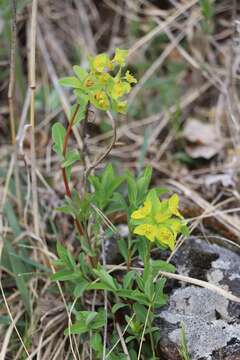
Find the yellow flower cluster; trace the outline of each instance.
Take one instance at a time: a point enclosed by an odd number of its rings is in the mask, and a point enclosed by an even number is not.
[[[184,225],[182,216],[178,209],[179,205],[179,198],[177,194],[172,195],[169,199],[160,201],[155,188],[148,193],[148,194],[143,206],[131,214],[132,223],[137,226],[134,229],[134,234],[145,236],[149,240],[152,242],[156,241],[160,243],[161,245],[166,246],[173,250],[175,243],[176,238],[182,227]]]
[[[110,109],[111,105],[114,111],[122,113],[126,113],[127,107],[127,101],[123,101],[122,97],[130,92],[132,84],[136,83],[137,81],[128,69],[123,76],[122,73],[122,69],[126,64],[126,59],[129,51],[116,48],[115,53],[111,60],[108,55],[104,53],[98,55],[94,58],[89,55],[90,72],[86,72],[86,71],[77,66],[74,67],[74,71],[78,78],[79,84],[77,93],[81,97],[81,92],[85,95],[95,107],[105,111]],[[109,73],[117,67],[118,69],[117,75],[113,76]]]

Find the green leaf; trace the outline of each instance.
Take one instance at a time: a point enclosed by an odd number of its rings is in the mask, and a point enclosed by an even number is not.
[[[79,257],[80,268],[84,276],[84,277],[88,278],[88,276],[90,272],[90,266],[87,264],[85,254],[82,252],[80,253],[78,259]]]
[[[148,297],[149,301],[152,301],[154,294],[154,287],[153,280],[151,276],[150,275],[146,281],[145,280],[144,289],[145,291],[144,292],[147,296]]]
[[[176,267],[173,265],[165,261],[161,260],[151,260],[151,265],[154,270],[158,271],[160,270],[168,272],[174,272],[176,271]]]
[[[50,278],[53,281],[61,281],[76,280],[80,278],[81,278],[81,273],[80,273],[76,271],[65,270],[61,270],[51,275]]]
[[[127,244],[125,239],[120,239],[119,241],[118,239],[118,244],[119,250],[125,261],[127,261],[128,255],[128,249]]]
[[[60,78],[59,83],[63,86],[75,88],[82,88],[82,84],[77,77],[65,77],[61,79]]]
[[[137,185],[132,175],[131,174],[127,174],[126,179],[127,179],[128,189],[128,197],[130,205],[130,206],[135,207],[137,206]]]
[[[89,324],[93,322],[96,318],[98,314],[95,312],[89,312],[91,313],[87,316],[86,321],[86,325],[89,326]]]
[[[89,331],[88,327],[83,323],[82,322],[78,322],[74,324],[69,327],[70,328],[65,329],[64,333],[65,335],[69,335],[69,333],[72,334],[82,334]]]
[[[104,327],[106,320],[106,315],[104,310],[100,310],[97,314],[97,316],[93,323],[91,324],[91,328],[95,330],[100,328]]]
[[[98,333],[96,333],[92,335],[90,339],[90,344],[91,348],[99,354],[101,354],[103,349],[102,340],[102,338],[100,334]]]
[[[106,271],[102,269],[98,270],[94,269],[94,273],[98,276],[102,283],[107,285],[108,287],[112,289],[112,291],[116,291],[117,289],[117,287],[113,277]]]
[[[144,283],[143,279],[141,275],[137,273],[136,275],[136,279],[138,286],[141,291],[144,291]]]
[[[150,305],[148,298],[142,293],[138,290],[137,290],[119,289],[117,292],[118,296],[119,296],[125,299],[130,299],[145,305],[148,306]]]
[[[116,303],[118,304],[114,304],[112,307],[112,309],[111,309],[113,314],[114,314],[120,309],[128,306],[128,304],[120,303]]]
[[[128,207],[125,200],[123,195],[117,192],[115,192],[112,197],[111,199],[111,203],[107,209],[107,213],[111,213],[117,211],[127,211]]]
[[[4,212],[6,215],[7,219],[9,223],[9,225],[13,232],[16,237],[20,235],[21,233],[21,229],[19,225],[19,222],[16,216],[16,214],[12,205],[8,200],[5,204],[4,208]]]
[[[73,126],[75,126],[79,124],[82,120],[86,118],[87,112],[87,107],[89,100],[89,96],[83,93],[83,91],[75,88],[74,93],[77,99],[77,103],[80,105],[80,109],[79,109],[74,121]]]
[[[91,184],[97,192],[100,191],[101,187],[101,183],[99,178],[96,176],[89,176],[88,179]]]
[[[95,330],[101,328],[105,325],[106,318],[105,317],[105,311],[103,310],[98,311],[100,312],[86,311],[81,311],[77,313],[77,322],[70,327],[70,332],[72,333],[79,334],[88,331],[92,329]],[[67,328],[65,331],[66,335],[67,333]]]
[[[160,196],[165,194],[169,192],[169,189],[167,188],[162,187],[158,187],[156,188],[155,188],[157,195]]]
[[[152,175],[152,168],[151,166],[147,166],[144,171],[143,175],[137,180],[137,186],[139,195],[140,194],[144,197],[149,187]]]
[[[181,232],[185,237],[186,235],[186,237],[190,235],[190,232],[188,226],[185,224],[184,223],[181,227],[180,233]]]
[[[76,268],[76,264],[74,259],[70,253],[68,249],[67,249],[59,242],[57,242],[57,252],[60,259],[72,270]]]
[[[97,312],[93,311],[88,311],[84,310],[82,311],[78,311],[76,315],[77,320],[79,321],[81,320],[82,322],[86,324],[86,321],[89,316],[90,315],[92,314],[97,315]]]
[[[24,306],[30,316],[31,312],[31,309],[30,298],[26,282],[24,276],[20,275],[27,272],[27,271],[26,267],[24,265],[21,260],[14,256],[12,255],[17,255],[11,243],[6,239],[4,239],[4,253],[7,258],[8,262],[9,262],[10,268],[9,270],[13,273],[15,281],[21,296]],[[2,257],[1,259],[1,264],[2,262]]]
[[[102,186],[106,194],[108,192],[109,188],[110,187],[112,182],[114,178],[114,171],[111,163],[109,164],[108,164],[104,171],[102,175]]]
[[[43,265],[32,260],[31,258],[23,256],[26,254],[22,255],[20,255],[16,253],[12,253],[11,251],[10,255],[20,260],[27,265],[29,265],[45,272],[50,272],[51,274],[51,270],[47,267]],[[27,268],[26,271],[28,270]]]
[[[59,212],[63,212],[62,213],[74,216],[74,214],[71,207],[67,205],[62,205],[64,206],[59,207],[58,206],[55,210]]]
[[[124,277],[123,282],[123,286],[126,290],[129,287],[131,287],[134,280],[136,276],[136,272],[133,270],[131,271],[129,271]]]
[[[143,262],[145,262],[147,254],[148,254],[148,240],[141,238],[139,238],[137,242],[136,240],[136,246],[140,257]]]
[[[77,298],[82,296],[84,292],[87,288],[89,284],[89,282],[83,278],[82,279],[78,281],[78,283],[75,288],[74,291],[74,296]]]
[[[86,70],[81,67],[77,65],[73,66],[73,68],[74,72],[81,82],[84,80],[87,75],[88,74]]]
[[[73,150],[68,151],[64,160],[62,163],[62,167],[65,168],[70,166],[74,164],[75,162],[80,160],[80,155],[77,149],[73,149]]]
[[[54,143],[53,148],[53,149],[61,158],[63,150],[64,139],[66,132],[66,131],[62,124],[58,122],[52,126],[52,139]]]
[[[101,282],[93,282],[92,284],[88,285],[87,290],[106,290],[108,291],[115,292],[115,290],[113,290],[113,288],[105,283]]]
[[[133,305],[133,309],[135,313],[138,320],[140,320],[140,322],[144,324],[146,319],[147,313],[147,311],[144,305],[138,303],[134,303]]]
[[[164,294],[163,291],[166,281],[166,280],[167,279],[163,278],[159,280],[155,283],[155,290],[154,304],[160,306],[165,305],[167,300],[167,295]]]

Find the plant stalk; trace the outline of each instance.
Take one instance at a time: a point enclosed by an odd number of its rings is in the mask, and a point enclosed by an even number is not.
[[[35,59],[36,51],[36,38],[37,16],[37,10],[38,2],[37,0],[33,0],[32,5],[32,11],[30,33],[30,52],[29,81],[29,85],[31,94],[30,107],[30,115],[31,137],[31,150],[30,148],[31,156],[31,173],[32,191],[33,209],[33,213],[34,229],[35,233],[39,238],[40,234],[39,216],[37,184],[36,165],[36,160],[35,137],[35,101],[36,79],[36,57]]]
[[[67,151],[67,147],[69,138],[72,131],[73,125],[75,121],[78,112],[80,108],[80,104],[77,104],[75,109],[70,120],[68,124],[67,130],[64,139],[63,147],[63,151],[62,153],[64,158],[65,158]],[[66,169],[62,167],[62,174],[65,188],[66,196],[71,199],[72,199],[72,193],[68,181]],[[75,218],[74,220],[75,224],[76,227],[80,236],[84,235],[84,230],[82,225],[79,219]],[[89,255],[89,262],[90,260],[92,266],[95,267],[95,263],[93,258]],[[91,247],[90,239],[89,238],[88,234],[85,234],[88,242],[89,247]]]
[[[17,31],[17,19],[16,0],[12,0],[12,8],[13,16],[12,20],[11,43],[10,68],[10,75],[8,91],[9,118],[10,122],[11,136],[11,140],[14,152],[14,171],[15,183],[17,202],[19,216],[22,212],[22,208],[21,191],[20,186],[19,169],[17,159],[17,151],[16,134],[14,114],[15,112],[15,97],[14,93],[15,87],[15,79],[16,57],[16,53]]]

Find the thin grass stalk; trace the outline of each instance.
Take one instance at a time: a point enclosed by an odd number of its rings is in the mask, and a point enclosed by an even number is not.
[[[31,172],[32,190],[33,212],[34,232],[39,238],[40,234],[39,217],[38,198],[37,187],[36,162],[35,136],[35,101],[36,79],[35,69],[36,37],[37,15],[37,8],[38,2],[37,0],[33,0],[32,5],[32,11],[30,33],[30,56],[29,79],[29,85],[31,93],[30,106],[30,115],[31,137]]]
[[[9,117],[11,136],[11,141],[14,151],[14,173],[17,203],[18,210],[19,216],[22,212],[22,208],[21,191],[20,186],[19,171],[17,159],[17,153],[16,132],[14,115],[15,113],[15,97],[14,93],[15,89],[15,81],[16,59],[16,47],[17,33],[16,4],[16,0],[12,0],[12,14],[13,12],[12,19],[11,40],[11,44],[10,67],[10,74],[8,92]]]

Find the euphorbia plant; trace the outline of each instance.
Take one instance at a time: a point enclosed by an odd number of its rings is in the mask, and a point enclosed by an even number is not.
[[[66,247],[58,243],[57,248],[59,260],[55,262],[57,272],[52,275],[52,279],[67,282],[71,297],[75,302],[74,310],[75,322],[66,330],[66,334],[81,334],[81,341],[86,341],[86,335],[91,334],[89,341],[90,353],[94,352],[94,358],[125,359],[120,345],[113,347],[119,336],[119,313],[127,324],[126,341],[131,359],[140,359],[141,352],[144,358],[157,358],[155,351],[158,335],[154,326],[154,309],[165,304],[167,298],[163,291],[166,280],[157,276],[159,270],[174,271],[174,266],[164,261],[151,259],[151,250],[153,246],[164,250],[168,248],[173,251],[177,235],[186,232],[187,228],[184,220],[178,209],[179,199],[176,194],[162,201],[159,196],[164,194],[166,190],[157,188],[149,189],[152,173],[151,167],[147,167],[137,179],[129,171],[118,176],[109,162],[101,173],[92,174],[99,164],[104,160],[113,147],[116,136],[116,121],[110,113],[125,113],[127,109],[126,95],[130,92],[132,85],[137,82],[129,70],[125,70],[127,50],[116,49],[115,54],[111,60],[107,54],[99,54],[94,58],[89,56],[89,71],[77,66],[72,67],[76,76],[62,78],[61,84],[72,88],[76,98],[66,131],[61,123],[54,124],[52,129],[53,147],[60,159],[66,194],[65,202],[58,210],[72,216],[76,225],[81,248],[78,254],[73,256]],[[85,150],[84,127],[88,121],[89,114],[94,108],[105,112],[109,115],[113,128],[113,141],[101,155],[90,165],[86,165]],[[120,253],[123,259],[123,265],[106,264],[105,240],[107,236],[112,241],[117,238]],[[111,221],[113,213],[124,214],[129,229],[127,239],[123,238]],[[80,153],[77,149],[68,149],[68,142],[73,128],[81,128],[83,146]],[[71,185],[72,166],[77,162],[82,162],[81,191]],[[93,304],[89,307],[87,299],[96,299],[96,292],[104,296],[102,305]],[[122,271],[116,279],[114,270]],[[111,330],[111,336],[108,335],[108,323]],[[150,340],[143,342],[145,338]]]

